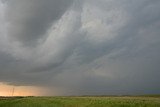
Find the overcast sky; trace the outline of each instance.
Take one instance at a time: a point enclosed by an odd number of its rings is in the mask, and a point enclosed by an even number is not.
[[[116,94],[160,94],[160,0],[0,0],[0,82],[17,86],[38,86],[50,89],[49,94],[52,94],[52,90],[57,89],[61,95],[93,95]]]

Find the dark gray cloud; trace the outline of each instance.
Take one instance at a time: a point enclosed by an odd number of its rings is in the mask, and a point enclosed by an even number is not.
[[[1,15],[0,20],[0,35],[1,33],[0,42],[0,81],[15,85],[29,85],[44,86],[52,89],[56,88],[62,90],[61,94],[69,95],[73,94],[77,95],[86,94],[142,94],[146,93],[149,94],[160,93],[160,87],[159,83],[160,69],[159,65],[160,61],[159,52],[160,54],[160,30],[159,32],[160,24],[160,0],[123,0],[119,1],[115,0],[87,0],[83,1],[79,0],[49,0],[45,1],[39,0],[16,0],[14,1],[0,2],[0,11]]]
[[[6,16],[9,22],[9,30],[8,32],[10,37],[25,44],[26,45],[34,44],[41,40],[43,38],[41,37],[47,38],[43,36],[48,32],[47,31],[54,22],[60,18],[67,9],[72,2],[72,0],[46,0],[48,1],[40,0],[15,0],[13,1],[8,1],[8,9],[7,16]]]

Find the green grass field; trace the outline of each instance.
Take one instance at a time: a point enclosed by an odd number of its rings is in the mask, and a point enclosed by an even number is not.
[[[6,98],[0,98],[0,107],[160,107],[160,97],[158,96],[141,96],[137,97],[24,97]]]

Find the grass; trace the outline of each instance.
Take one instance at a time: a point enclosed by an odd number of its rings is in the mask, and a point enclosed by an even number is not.
[[[84,96],[86,97],[23,97],[5,98],[0,98],[0,107],[160,107],[160,97],[158,96],[142,96],[128,97],[130,96],[122,97],[113,97],[115,96],[109,97],[90,97]]]

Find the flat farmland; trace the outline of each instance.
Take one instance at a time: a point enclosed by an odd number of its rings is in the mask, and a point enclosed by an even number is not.
[[[0,100],[0,107],[160,107],[160,96],[127,96],[117,97],[113,96],[109,97],[90,97],[86,96],[84,97],[1,97]]]

